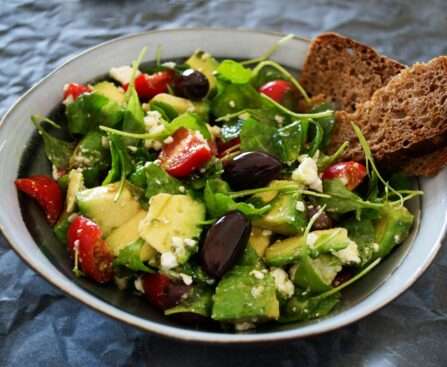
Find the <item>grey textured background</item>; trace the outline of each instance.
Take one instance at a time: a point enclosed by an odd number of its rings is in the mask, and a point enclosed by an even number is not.
[[[0,366],[192,366],[371,366],[447,366],[447,251],[443,249],[425,275],[408,291],[394,302],[370,317],[348,327],[319,337],[268,346],[253,346],[223,347],[184,344],[143,333],[99,314],[63,295],[26,267],[0,237]],[[447,2],[441,0],[409,1],[274,1],[207,1],[203,0],[167,1],[0,1],[0,116],[26,90],[70,55],[106,40],[133,32],[163,28],[188,27],[235,27],[278,31],[311,37],[323,31],[336,31],[373,45],[385,53],[407,63],[426,60],[447,52]]]

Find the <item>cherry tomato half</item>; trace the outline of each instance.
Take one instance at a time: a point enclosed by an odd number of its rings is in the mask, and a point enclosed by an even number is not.
[[[363,164],[353,161],[348,161],[346,162],[340,162],[333,165],[327,168],[323,173],[322,178],[326,180],[334,179],[338,179],[342,181],[349,190],[354,190],[363,180],[367,174],[365,166]]]
[[[64,97],[63,95],[64,102],[70,95],[74,102],[80,95],[91,92],[91,88],[82,84],[74,83],[70,83],[64,86]]]
[[[275,80],[267,83],[262,86],[258,89],[259,92],[266,95],[275,101],[279,103],[283,102],[287,94],[292,93],[294,89],[293,85],[289,82],[285,80]]]
[[[165,70],[149,75],[145,73],[140,74],[135,80],[135,88],[140,100],[145,102],[148,101],[158,94],[168,92],[168,85],[172,83],[175,75],[174,71],[170,70]],[[127,90],[128,84],[123,87]]]
[[[56,223],[63,209],[63,194],[57,182],[48,176],[32,176],[32,177],[17,179],[15,182],[17,189],[35,199],[45,212],[48,221],[52,226]]]
[[[202,168],[213,157],[213,150],[210,145],[210,143],[201,136],[201,134],[195,131],[191,131],[185,128],[180,128],[174,133],[172,142],[164,145],[159,157],[162,163],[163,168],[171,175],[175,177],[186,177],[198,169]]]
[[[113,272],[112,265],[113,257],[108,248],[106,243],[102,238],[102,231],[98,225],[89,219],[82,216],[77,216],[69,226],[67,234],[67,248],[69,253],[73,258],[76,247],[79,255],[79,265],[82,271],[88,276],[99,283],[105,283],[111,280],[113,276]]]
[[[173,282],[171,279],[164,275],[159,273],[155,273],[151,274],[146,274],[142,280],[145,297],[154,306],[161,310],[165,310],[169,308],[173,307],[179,303],[183,295],[191,290],[191,287],[180,283]]]

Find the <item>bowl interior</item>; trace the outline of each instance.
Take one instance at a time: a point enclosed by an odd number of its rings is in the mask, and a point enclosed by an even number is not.
[[[150,45],[154,49],[159,44],[163,46],[163,58],[167,60],[187,56],[200,47],[221,58],[251,58],[259,55],[278,39],[279,35],[251,32],[215,30],[185,30],[180,31],[155,32],[133,36],[108,43],[83,54],[52,74],[35,87],[5,116],[0,132],[0,179],[4,186],[0,188],[0,197],[5,198],[5,203],[0,210],[0,227],[14,248],[24,260],[51,282],[73,296],[104,313],[148,330],[184,339],[205,341],[228,342],[271,340],[309,335],[342,326],[371,312],[388,302],[408,287],[430,262],[437,250],[445,228],[446,196],[441,190],[447,174],[443,173],[433,179],[420,181],[420,185],[426,192],[424,198],[411,201],[410,206],[417,219],[410,238],[366,277],[344,291],[342,307],[324,319],[303,324],[266,325],[246,334],[232,335],[219,330],[191,330],[186,326],[175,323],[154,310],[140,297],[128,292],[120,292],[113,286],[100,286],[72,274],[65,248],[56,238],[36,204],[17,195],[12,182],[18,176],[50,172],[50,167],[45,157],[41,140],[33,131],[29,118],[32,113],[49,114],[60,101],[60,93],[64,84],[71,81],[86,82],[106,73],[110,67],[129,63],[143,46]],[[276,54],[273,58],[289,68],[300,68],[303,64],[308,44],[305,40],[294,39]]]

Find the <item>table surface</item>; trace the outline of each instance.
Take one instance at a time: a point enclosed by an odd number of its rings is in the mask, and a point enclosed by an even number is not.
[[[189,345],[142,332],[101,315],[64,295],[30,270],[0,238],[0,366],[193,366],[317,366],[447,366],[447,251],[442,249],[434,263],[409,291],[381,310],[361,321],[339,330],[321,336],[268,346],[219,346]],[[147,30],[181,27],[220,27],[271,30],[311,37],[323,31],[337,31],[374,46],[384,53],[406,63],[424,61],[446,52],[447,2],[440,0],[410,1],[313,1],[295,0],[237,1],[207,0],[131,1],[11,1],[3,1],[0,12],[0,116],[27,89],[62,62],[64,58],[96,44],[125,34]]]

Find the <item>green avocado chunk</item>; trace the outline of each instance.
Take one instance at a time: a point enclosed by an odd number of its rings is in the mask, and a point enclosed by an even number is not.
[[[114,84],[111,82],[104,81],[93,85],[93,90],[97,93],[106,97],[114,101],[120,105],[124,105],[125,101],[125,95],[124,90],[119,88]]]
[[[209,287],[199,286],[194,286],[192,292],[176,306],[169,309],[165,310],[165,315],[170,315],[186,313],[191,313],[199,315],[206,317],[209,317],[211,313],[212,303],[212,292]]]
[[[193,69],[198,71],[205,75],[209,82],[209,90],[208,95],[212,94],[215,91],[217,83],[214,73],[219,65],[218,61],[209,54],[201,50],[197,50],[185,63]]]
[[[404,207],[398,207],[387,205],[380,210],[380,220],[375,224],[376,236],[376,242],[379,247],[375,258],[385,256],[398,244],[402,243],[408,236],[415,217]]]
[[[270,183],[269,187],[275,188],[276,187],[296,185],[298,191],[292,192],[279,192],[275,191],[254,195],[253,200],[261,200],[264,204],[271,203],[272,207],[265,215],[260,218],[253,221],[253,225],[263,229],[266,229],[284,235],[293,235],[303,233],[305,229],[307,221],[306,213],[303,207],[302,197],[298,190],[300,186],[291,181],[276,180]]]
[[[188,112],[192,112],[196,113],[200,116],[207,118],[209,111],[209,107],[208,103],[204,101],[194,102],[187,99],[175,96],[165,93],[161,93],[153,97],[149,103],[150,109],[155,110],[162,109],[169,118],[172,119],[184,113]]]
[[[265,250],[265,261],[268,265],[280,267],[297,261],[303,256],[309,253],[313,257],[317,257],[321,254],[326,253],[334,253],[348,247],[352,242],[348,237],[346,228],[333,228],[325,230],[317,230],[309,233],[307,237],[303,236],[296,236],[277,241]]]
[[[212,317],[214,320],[227,322],[256,322],[279,319],[279,303],[276,294],[275,284],[272,276],[265,270],[248,265],[237,265],[225,275],[217,285],[212,312]],[[255,269],[258,273],[252,273]],[[255,276],[260,273],[262,276]]]
[[[116,200],[116,195],[119,189],[120,182],[81,191],[76,194],[76,198],[77,204],[82,214],[88,217],[100,226],[105,236],[108,236],[111,231],[127,222],[139,212],[141,208],[134,192],[129,184],[125,184],[120,196]]]

